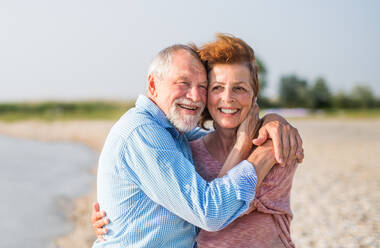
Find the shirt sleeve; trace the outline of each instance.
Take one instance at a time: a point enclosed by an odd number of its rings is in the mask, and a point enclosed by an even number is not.
[[[204,136],[210,132],[212,131],[210,130],[206,130],[199,127],[194,128],[192,131],[186,133],[186,135],[189,141],[197,140],[198,139]]]
[[[147,125],[142,127],[137,128],[126,141],[124,148],[125,169],[133,171],[133,175],[141,188],[150,199],[187,221],[203,229],[211,231],[220,230],[246,211],[250,203],[254,198],[257,179],[256,173],[253,166],[247,161],[243,161],[228,172],[226,176],[207,182],[196,172],[194,166],[177,147],[176,143],[170,134],[163,128],[157,125]]]

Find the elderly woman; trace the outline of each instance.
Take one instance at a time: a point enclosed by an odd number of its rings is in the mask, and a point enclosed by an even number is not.
[[[244,142],[250,151],[252,145],[250,138],[244,135],[258,128],[247,124],[247,116],[252,119],[252,112],[259,111],[255,107],[255,100],[259,90],[256,64],[253,49],[242,40],[232,36],[219,34],[216,41],[205,44],[199,49],[195,48],[206,65],[209,83],[207,108],[203,114],[200,125],[204,127],[205,122],[212,121],[214,130],[202,138],[191,142],[191,146],[196,170],[205,180],[210,181],[225,174],[236,163],[226,160],[236,142]],[[258,247],[263,248],[268,247],[294,247],[290,234],[290,224],[292,217],[290,205],[290,192],[293,178],[297,165],[293,164],[283,167],[275,165],[275,161],[272,144],[268,142],[263,146],[259,146],[252,154],[256,156],[261,156],[266,159],[273,159],[273,166],[257,190],[255,199],[247,212],[220,231],[212,232],[201,230],[197,238],[197,243],[199,248],[214,247]]]

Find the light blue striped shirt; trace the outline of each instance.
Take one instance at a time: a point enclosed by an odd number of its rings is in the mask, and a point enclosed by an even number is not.
[[[139,96],[135,107],[129,110],[112,128],[107,138],[99,159],[98,178],[97,184],[98,198],[101,209],[105,210],[110,221],[106,227],[110,230],[104,237],[106,241],[100,243],[96,241],[93,247],[162,247],[185,248],[196,247],[195,238],[198,232],[198,227],[211,231],[220,230],[244,212],[254,198],[257,178],[254,168],[249,162],[244,161],[229,171],[226,176],[207,182],[195,172],[189,141],[205,134],[198,130],[188,133],[179,133],[168,120],[163,112],[149,99],[145,96]]]

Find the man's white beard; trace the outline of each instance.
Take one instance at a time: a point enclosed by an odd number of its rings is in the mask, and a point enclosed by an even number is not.
[[[172,124],[180,131],[182,132],[186,132],[190,131],[195,128],[198,123],[200,119],[200,116],[203,111],[205,105],[201,102],[194,102],[189,100],[185,98],[181,98],[175,100],[170,108],[169,113],[167,117]],[[177,106],[177,104],[186,104],[196,106],[200,108],[198,111],[197,115],[185,115],[178,113],[180,112]]]

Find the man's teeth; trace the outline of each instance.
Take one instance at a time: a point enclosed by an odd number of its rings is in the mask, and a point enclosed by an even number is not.
[[[185,105],[183,105],[179,104],[180,107],[190,110],[195,110],[198,108],[196,107]]]
[[[239,110],[237,109],[225,109],[221,108],[220,110],[222,110],[220,111],[226,114],[233,114],[237,112]]]

